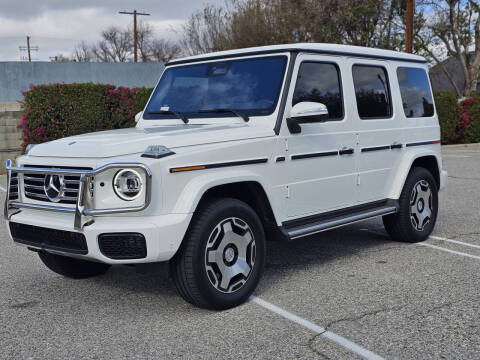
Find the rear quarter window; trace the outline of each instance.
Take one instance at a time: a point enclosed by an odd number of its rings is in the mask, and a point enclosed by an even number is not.
[[[430,117],[434,115],[434,108],[431,91],[426,71],[424,69],[405,67],[399,67],[397,70],[397,75],[402,99],[403,109],[407,118]]]
[[[380,66],[362,65],[354,65],[352,70],[357,104],[358,114],[362,120],[373,119],[384,119],[391,118],[392,114],[392,109],[390,91],[388,77],[386,69]]]

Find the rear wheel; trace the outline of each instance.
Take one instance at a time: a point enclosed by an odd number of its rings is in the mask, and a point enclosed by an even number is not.
[[[431,173],[423,167],[416,167],[411,170],[403,188],[399,201],[399,211],[395,214],[384,216],[383,221],[386,230],[394,241],[409,242],[419,242],[425,240],[431,233],[435,225],[438,211],[438,194],[437,185]]]
[[[256,287],[262,274],[265,260],[265,237],[261,222],[254,210],[245,203],[235,199],[215,199],[200,208],[194,216],[181,248],[171,263],[173,279],[180,294],[187,301],[199,307],[219,310],[234,307],[246,301]]]
[[[72,258],[41,251],[43,252],[39,252],[39,256],[43,263],[51,270],[61,275],[71,278],[79,279],[93,277],[105,273],[110,267],[110,265],[96,262]]]

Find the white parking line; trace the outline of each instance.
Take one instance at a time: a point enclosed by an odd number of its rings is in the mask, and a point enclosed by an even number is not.
[[[382,360],[382,357],[343,337],[311,322],[285,310],[279,307],[257,297],[251,295],[250,300],[270,311],[275,313],[308,329],[327,338],[332,341],[352,352],[355,353],[365,359],[369,359]]]
[[[477,245],[464,242],[456,240],[446,238],[442,237],[434,236],[430,236],[430,238],[443,241],[457,244],[474,248],[476,248],[480,249],[480,245]]]
[[[0,186],[0,191],[6,192],[6,189],[4,187]]]
[[[434,245],[426,243],[417,243],[417,245],[429,247],[439,250],[455,254],[471,258],[475,259],[480,260],[480,256],[477,256],[462,252],[452,250]]]

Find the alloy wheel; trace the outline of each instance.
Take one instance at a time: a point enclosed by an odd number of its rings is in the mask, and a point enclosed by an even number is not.
[[[207,242],[205,256],[205,269],[210,282],[216,289],[224,293],[232,293],[238,291],[247,281],[253,269],[255,261],[255,239],[249,225],[244,221],[236,217],[230,217],[217,224],[211,233]]]

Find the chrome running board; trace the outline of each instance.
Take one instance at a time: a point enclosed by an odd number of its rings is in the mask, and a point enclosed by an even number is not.
[[[390,204],[380,207],[373,208],[352,212],[350,214],[341,216],[332,214],[333,216],[306,223],[301,225],[297,225],[283,226],[290,240],[299,238],[317,233],[336,228],[368,219],[380,216],[396,213],[398,208],[396,204]]]

